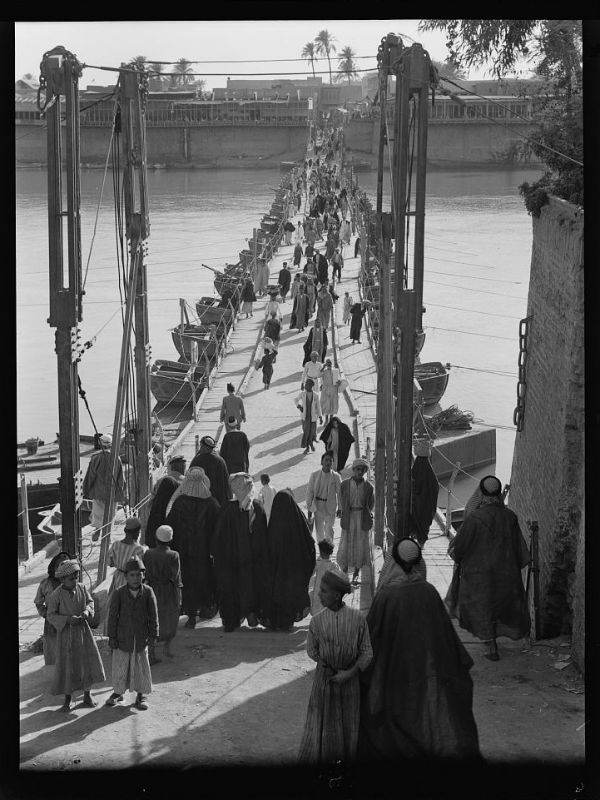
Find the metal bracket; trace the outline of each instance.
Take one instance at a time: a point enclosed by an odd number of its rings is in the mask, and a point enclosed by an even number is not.
[[[83,499],[83,474],[82,469],[79,469],[77,473],[73,477],[74,481],[75,501],[75,508],[78,509],[82,505]]]

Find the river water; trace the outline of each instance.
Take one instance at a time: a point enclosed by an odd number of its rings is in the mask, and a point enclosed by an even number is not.
[[[454,364],[442,407],[455,403],[489,425],[498,425],[496,472],[503,481],[509,479],[514,435],[512,416],[516,395],[519,320],[525,316],[531,251],[531,221],[518,194],[517,185],[540,174],[531,170],[443,171],[427,174],[425,274],[423,323],[427,336],[421,359]],[[212,275],[201,263],[217,267],[234,260],[269,207],[281,175],[278,170],[194,170],[186,171],[151,171],[148,176],[151,225],[148,256],[149,322],[153,358],[178,358],[168,330],[179,322],[178,297],[185,297],[192,306],[199,296],[214,294]],[[59,428],[54,330],[47,325],[48,305],[46,171],[18,169],[16,179],[18,440],[36,435],[50,442]],[[102,328],[95,345],[84,353],[79,374],[98,428],[111,431],[116,392],[121,338],[115,243],[112,182],[109,174],[104,188],[86,286],[82,341],[88,340]],[[85,170],[81,178],[82,255],[86,268],[102,180],[102,170]],[[374,199],[376,174],[360,173],[360,183]],[[84,404],[80,406],[80,428],[83,433],[93,432]],[[384,207],[390,192],[385,186]]]

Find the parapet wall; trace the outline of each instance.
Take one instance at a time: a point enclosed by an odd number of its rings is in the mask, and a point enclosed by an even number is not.
[[[526,520],[537,520],[539,526],[540,628],[536,635],[543,638],[573,632],[574,654],[583,670],[583,607],[584,585],[583,562],[584,448],[584,316],[583,211],[561,199],[551,198],[538,218],[533,217],[533,240],[527,314],[530,318],[527,348],[524,429],[516,435],[511,477],[510,506],[518,515],[525,537],[530,540]]]

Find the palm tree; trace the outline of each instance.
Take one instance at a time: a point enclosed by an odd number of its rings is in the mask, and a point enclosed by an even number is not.
[[[315,51],[320,55],[326,55],[329,65],[330,83],[332,83],[331,61],[330,54],[336,52],[336,48],[334,42],[334,37],[330,34],[328,30],[324,29],[319,32],[315,38]]]
[[[357,56],[350,46],[346,46],[341,51],[338,57],[339,62],[338,69],[338,73],[335,79],[338,83],[346,77],[350,86],[351,78],[358,78],[357,68],[354,60]]]
[[[137,55],[132,59],[130,63],[132,63],[135,69],[143,70],[147,62],[147,57],[142,55]]]
[[[164,71],[164,65],[161,63],[157,62],[153,62],[149,64],[150,69],[152,70],[159,75],[163,73]]]
[[[184,58],[180,58],[173,68],[172,75],[173,84],[183,85],[187,84],[192,80],[189,74],[191,71],[191,62]]]
[[[301,53],[301,57],[305,59],[310,61],[313,73],[313,77],[316,77],[314,68],[315,50],[315,43],[311,41],[305,44],[303,49]]]

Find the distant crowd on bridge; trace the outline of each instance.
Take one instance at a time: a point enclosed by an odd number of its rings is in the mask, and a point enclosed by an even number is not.
[[[126,520],[124,538],[109,545],[109,563],[115,570],[109,593],[106,631],[112,655],[112,692],[105,704],[110,707],[122,702],[127,689],[135,693],[135,709],[146,710],[152,686],[151,668],[161,662],[157,645],[162,642],[164,659],[176,657],[171,648],[183,613],[187,629],[219,615],[226,633],[233,633],[244,623],[286,633],[310,614],[306,653],[317,663],[299,754],[300,762],[331,766],[365,760],[397,761],[402,758],[480,759],[477,729],[472,710],[473,683],[469,673],[473,662],[452,625],[451,615],[467,630],[487,643],[487,658],[498,661],[497,636],[523,637],[530,627],[520,574],[530,556],[514,513],[504,506],[499,479],[486,476],[465,508],[465,520],[449,551],[458,566],[445,603],[427,579],[422,547],[435,512],[435,501],[409,537],[396,540],[387,556],[368,615],[343,603],[358,583],[361,568],[371,566],[370,532],[373,525],[374,491],[366,458],[352,459],[350,477],[342,479],[354,437],[338,415],[339,396],[346,386],[328,354],[327,332],[337,300],[336,284],[343,281],[344,254],[361,225],[355,187],[342,171],[343,134],[340,129],[318,130],[289,195],[298,213],[284,230],[285,244],[293,246],[294,277],[286,261],[273,287],[261,271],[244,287],[242,312],[250,317],[257,296],[269,294],[261,358],[255,365],[268,391],[276,368],[284,305],[292,300],[290,328],[302,333],[316,314],[303,347],[302,377],[295,403],[299,411],[303,454],[322,442],[321,468],[309,475],[304,514],[289,487],[276,487],[264,472],[256,497],[250,467],[250,443],[242,427],[247,421],[243,400],[229,383],[220,413],[225,432],[218,454],[215,438],[205,435],[188,467],[182,455],[171,456],[166,474],[155,485],[141,545],[142,523],[134,516]],[[61,711],[70,711],[73,693],[83,691],[83,705],[93,707],[92,686],[105,680],[103,664],[91,630],[95,617],[94,600],[79,578],[80,564],[66,552],[54,557],[34,602],[43,618],[45,663],[54,665],[53,694],[65,696]],[[101,527],[109,472],[110,436],[102,437],[103,450],[92,457],[83,490],[94,506],[92,524]],[[366,306],[345,292],[343,316],[352,343],[359,342]],[[334,559],[334,523],[340,518],[341,536]],[[126,500],[121,476],[117,494],[122,503]],[[317,424],[324,426],[317,441]]]

